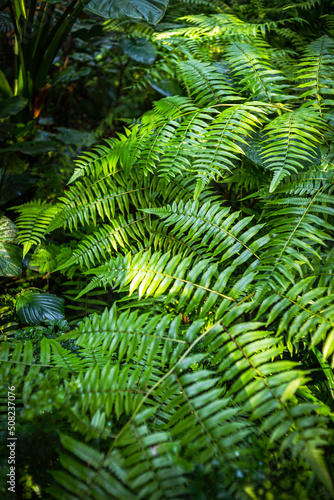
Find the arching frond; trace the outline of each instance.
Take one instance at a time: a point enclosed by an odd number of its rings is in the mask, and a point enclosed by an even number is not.
[[[334,103],[332,96],[334,92],[332,85],[334,74],[334,40],[325,35],[320,38],[310,43],[306,49],[303,57],[299,63],[299,75],[296,80],[304,80],[304,83],[299,84],[298,88],[303,89],[302,98],[307,98],[311,99],[309,103],[316,102],[320,112],[329,105],[333,105]]]
[[[238,312],[231,310],[220,323],[222,331],[213,329],[205,339],[210,351],[215,352],[214,362],[219,364],[218,372],[222,372],[224,380],[233,380],[232,386],[228,390],[226,396],[232,396],[236,403],[245,402],[243,410],[251,413],[253,423],[258,420],[263,423],[258,431],[270,434],[270,443],[280,439],[281,445],[281,450],[294,447],[294,454],[301,453],[316,471],[325,477],[329,488],[332,488],[330,477],[323,461],[319,447],[325,444],[327,432],[320,424],[321,417],[311,414],[317,410],[316,404],[312,409],[308,404],[297,404],[294,400],[297,389],[308,381],[307,374],[293,368],[297,366],[292,362],[283,360],[273,361],[280,354],[279,339],[266,334],[260,330],[256,330],[262,326],[254,322],[247,324],[240,323],[232,327],[228,327],[228,323],[233,321]],[[241,312],[244,306],[239,306]]]
[[[240,78],[240,84],[244,85],[247,90],[255,97],[266,102],[274,102],[286,100],[290,97],[285,91],[287,88],[286,80],[283,74],[272,66],[270,60],[270,53],[255,46],[245,43],[235,42],[228,47],[226,54],[235,78]]]
[[[64,225],[70,228],[77,228],[79,223],[84,225],[93,222],[95,225],[98,218],[103,221],[106,219],[110,221],[115,217],[116,209],[125,215],[129,210],[129,205],[132,200],[137,205],[141,204],[139,200],[146,205],[149,201],[149,180],[141,175],[138,169],[133,169],[128,179],[120,173],[109,174],[103,177],[99,175],[95,175],[83,178],[70,188],[66,197],[61,197],[62,209],[52,223],[51,229]]]
[[[202,326],[204,321],[198,321],[189,326],[187,330],[181,329],[181,316],[173,317],[169,314],[153,316],[149,313],[139,315],[137,311],[128,311],[120,312],[120,307],[113,306],[110,310],[106,309],[100,317],[96,314],[91,317],[87,318],[69,333],[61,338],[66,339],[76,339],[76,344],[82,349],[88,348],[94,350],[100,349],[107,358],[127,363],[131,362],[138,366],[155,366],[156,371],[162,367],[172,365],[190,344]]]
[[[186,478],[182,475],[184,470],[169,460],[171,451],[168,445],[168,434],[163,432],[151,433],[145,421],[148,412],[143,412],[133,419],[130,426],[122,435],[118,442],[122,453],[117,449],[107,454],[98,452],[89,446],[67,436],[63,435],[61,441],[67,452],[61,455],[61,464],[66,471],[53,472],[53,476],[58,486],[53,486],[50,491],[53,498],[76,499],[83,498],[92,499],[99,495],[108,496],[112,498],[122,498],[126,500],[134,500],[138,498],[147,498],[148,500],[170,498],[182,498],[185,493]]]
[[[258,259],[257,251],[265,245],[270,240],[268,236],[257,237],[263,225],[252,225],[252,218],[248,217],[240,220],[238,212],[230,213],[230,208],[222,208],[220,204],[207,202],[201,205],[197,201],[184,204],[182,201],[169,207],[144,209],[143,212],[154,214],[163,219],[165,227],[172,227],[166,234],[171,238],[176,238],[188,245],[202,255],[223,262],[229,262],[235,266],[245,263],[249,258]]]
[[[295,276],[302,278],[304,274],[302,266],[312,269],[311,259],[318,256],[318,245],[326,246],[326,241],[331,239],[329,233],[334,229],[331,225],[318,215],[319,211],[318,198],[323,199],[321,193],[322,185],[311,196],[286,198],[281,207],[279,198],[268,203],[268,228],[270,237],[270,242],[261,255],[262,259],[258,271],[257,281],[258,289],[258,296],[263,298],[263,294],[270,289],[275,290],[278,286],[283,294],[290,285],[295,283]],[[270,212],[273,218],[269,217]]]
[[[239,155],[243,155],[244,151],[237,142],[247,144],[245,137],[251,134],[262,123],[261,119],[265,113],[264,109],[260,106],[255,106],[249,103],[245,103],[228,107],[217,116],[207,128],[200,149],[196,148],[201,157],[194,160],[193,167],[199,178],[195,194],[195,199],[203,188],[209,181],[211,176],[217,173],[222,176],[225,170],[229,170],[235,166],[235,162],[239,160]]]
[[[74,251],[70,259],[63,263],[58,269],[64,269],[76,264],[83,266],[89,267],[106,260],[111,257],[114,253],[118,252],[122,249],[129,249],[131,240],[139,241],[145,237],[145,229],[148,230],[147,224],[146,224],[148,217],[139,214],[134,217],[130,216],[126,219],[120,215],[117,220],[112,219],[109,225],[103,225],[99,230],[88,236],[82,241]]]
[[[53,206],[46,202],[45,201],[37,200],[25,204],[15,208],[20,214],[16,222],[18,229],[18,234],[17,238],[20,243],[23,244],[23,257],[27,254],[32,246],[41,242],[45,238],[44,234],[48,232],[48,227],[60,209],[59,205],[57,204]]]

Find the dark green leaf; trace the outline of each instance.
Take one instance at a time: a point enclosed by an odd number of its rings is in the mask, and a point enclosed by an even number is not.
[[[62,71],[56,75],[55,80],[58,84],[59,82],[63,83],[66,83],[75,81],[82,77],[87,76],[91,73],[91,68],[89,67],[85,67],[78,69],[77,70],[74,66],[70,66]]]
[[[183,92],[179,85],[177,81],[172,79],[164,78],[158,81],[155,81],[150,78],[148,78],[148,80],[152,88],[164,96],[184,95],[183,94]]]
[[[24,141],[24,142],[13,145],[2,149],[3,152],[7,151],[8,152],[20,152],[26,154],[33,155],[57,150],[59,146],[53,141],[34,141],[30,142]]]
[[[5,159],[4,163],[7,165],[7,170],[5,171],[9,174],[14,175],[18,175],[24,172],[27,168],[29,164],[29,163],[20,158],[18,155],[9,153],[10,154],[4,155]]]
[[[30,175],[26,171],[18,175],[10,175],[9,173],[5,172],[3,168],[0,168],[1,189],[0,190],[0,206],[3,205],[9,201],[21,196],[31,188],[35,184],[35,179]]]

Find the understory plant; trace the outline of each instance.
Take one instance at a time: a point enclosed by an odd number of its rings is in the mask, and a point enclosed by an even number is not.
[[[23,338],[9,334],[1,346],[1,384],[16,387],[19,442],[16,450],[27,440],[39,442],[37,427],[53,446],[19,458],[22,490],[43,498],[82,499],[299,499],[332,498],[334,397],[333,210],[333,99],[334,43],[329,29],[288,50],[269,44],[266,30],[276,27],[254,25],[227,11],[210,15],[188,16],[154,35],[172,51],[171,61],[182,92],[162,99],[133,126],[78,159],[67,189],[54,206],[38,200],[18,207],[17,241],[32,264],[67,280],[79,303],[87,298],[91,306],[105,304],[107,308],[85,316],[70,325],[55,320],[50,327],[33,326]],[[18,305],[27,315],[37,311],[33,300]]]

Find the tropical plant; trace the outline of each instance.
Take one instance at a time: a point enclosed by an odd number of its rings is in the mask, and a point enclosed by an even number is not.
[[[31,459],[20,469],[33,477],[30,487],[53,498],[76,499],[218,499],[333,498],[334,347],[333,268],[333,106],[332,93],[334,45],[328,32],[304,45],[303,52],[293,55],[269,45],[265,31],[227,13],[181,19],[179,26],[156,33],[161,43],[173,47],[176,75],[186,94],[164,97],[133,126],[79,158],[65,193],[51,208],[38,200],[18,207],[18,239],[27,255],[37,245],[33,258],[38,266],[39,252],[49,249],[53,257],[42,261],[49,271],[75,280],[75,290],[79,301],[104,287],[106,310],[85,316],[67,332],[57,323],[58,335],[45,334],[41,341],[34,329],[24,342],[8,333],[0,351],[2,384],[14,385],[21,403],[17,410],[23,435],[41,419],[46,427],[53,425],[55,448],[46,460],[51,474],[39,480]],[[58,243],[57,251],[45,238],[50,232]],[[60,241],[64,231],[73,235],[69,242]]]
[[[93,0],[75,0],[61,4],[55,1],[39,2],[35,0],[28,2],[16,0],[9,0],[3,5],[4,15],[4,21],[10,24],[9,19],[11,19],[14,30],[14,72],[13,77],[14,83],[13,90],[2,71],[0,77],[0,92],[8,98],[19,96],[26,100],[31,114],[32,113],[37,92],[44,87],[52,64],[62,44],[68,35],[74,24],[84,9],[97,15],[107,18],[112,18],[145,20],[151,23],[156,23],[163,15],[169,0],[137,0],[133,2],[111,1],[97,2]]]

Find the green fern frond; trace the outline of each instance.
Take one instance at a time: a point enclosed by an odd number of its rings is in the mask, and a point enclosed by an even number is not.
[[[318,197],[323,192],[331,190],[333,176],[333,172],[313,168],[305,172],[299,172],[301,173],[285,177],[283,181],[275,191],[276,196],[283,194],[291,195],[310,196],[317,194]],[[263,197],[267,196],[270,194],[263,191]]]
[[[235,167],[235,163],[239,161],[239,155],[243,155],[244,151],[239,144],[247,144],[245,137],[251,134],[261,125],[265,111],[261,105],[258,106],[254,103],[246,103],[230,106],[224,110],[210,123],[205,131],[200,150],[197,146],[197,157],[200,153],[200,158],[195,159],[193,163],[193,168],[199,178],[207,178],[203,182],[204,186],[207,184],[211,176],[218,172],[219,176],[223,176],[224,171],[228,171]],[[197,197],[202,186],[196,190],[195,194]]]
[[[107,146],[97,146],[93,148],[92,152],[87,152],[76,160],[75,161],[76,167],[68,183],[69,185],[80,177],[88,174],[94,169],[98,168],[100,172],[105,174],[114,171],[119,157],[118,150],[119,141],[116,139],[107,139]],[[105,170],[107,166],[108,171]]]
[[[114,455],[108,459],[105,454],[84,443],[66,435],[61,435],[61,442],[67,453],[62,453],[60,458],[64,471],[53,471],[53,477],[57,484],[52,486],[49,490],[50,495],[54,498],[64,498],[64,500],[76,499],[77,500],[84,498],[89,499],[96,497],[96,493],[100,495],[102,489],[103,495],[112,495],[125,500],[135,500],[135,496],[125,484],[125,473],[120,474],[122,461],[120,461],[119,457]],[[115,470],[117,474],[113,473]]]
[[[216,69],[213,65],[195,60],[180,62],[177,69],[179,75],[190,92],[198,106],[209,106],[213,104],[242,100],[242,97],[238,96],[234,89],[229,86],[221,74]]]
[[[117,364],[113,364],[104,358],[101,369],[96,365],[84,372],[82,370],[76,379],[67,383],[65,395],[75,398],[75,403],[71,406],[69,418],[74,431],[78,431],[85,435],[87,439],[108,435],[112,431],[111,420],[116,421],[125,416],[131,416],[145,393],[153,386],[159,373],[158,368],[154,371],[151,366],[137,366],[130,364],[121,367]]]
[[[285,9],[295,8],[306,9],[304,10],[309,10],[315,7],[316,5],[321,3],[321,0],[305,0],[307,1],[297,2],[293,3],[285,7]]]
[[[185,487],[186,481],[182,469],[168,459],[174,453],[168,442],[168,434],[163,432],[151,433],[146,424],[147,412],[143,412],[134,418],[131,424],[122,435],[118,442],[119,447],[107,454],[98,452],[91,447],[67,436],[62,436],[61,441],[67,452],[62,454],[61,461],[63,467],[66,471],[58,471],[52,474],[58,486],[54,486],[49,490],[54,498],[77,499],[81,498],[92,499],[97,495],[105,497],[133,500],[137,498],[144,498],[149,500],[169,498],[182,498],[186,492]]]
[[[326,246],[326,240],[331,239],[330,233],[333,226],[317,215],[317,205],[313,214],[313,206],[321,192],[321,186],[312,196],[305,198],[292,198],[291,203],[285,201],[283,209],[273,201],[268,203],[269,210],[267,228],[270,237],[270,241],[261,256],[262,260],[258,269],[257,282],[258,288],[257,292],[259,300],[266,291],[280,289],[283,294],[287,288],[295,283],[295,276],[304,277],[303,266],[312,270],[312,265],[310,261],[312,257],[319,257],[318,250],[319,245]],[[269,213],[273,214],[270,220]]]
[[[106,260],[121,249],[129,248],[130,244],[129,239],[139,241],[145,237],[145,229],[148,229],[144,221],[149,218],[139,214],[133,218],[131,215],[126,219],[120,215],[117,220],[112,218],[109,225],[103,225],[99,230],[88,236],[82,241],[74,251],[70,259],[57,268],[60,270],[67,268],[77,263],[81,267],[85,266],[88,268],[95,265],[103,260]]]
[[[196,461],[200,463],[206,463],[213,459],[217,460],[222,464],[227,460],[235,460],[235,451],[241,449],[237,446],[253,431],[252,425],[244,420],[237,418],[241,408],[230,405],[230,397],[223,397],[224,391],[221,387],[217,387],[220,377],[215,376],[215,372],[208,370],[199,370],[194,373],[174,373],[174,384],[169,386],[169,401],[164,405],[162,410],[164,414],[171,415],[168,419],[166,426],[174,440],[178,438],[186,453],[196,457]],[[182,367],[191,361],[186,359]],[[234,451],[230,450],[233,446]]]
[[[195,111],[183,120],[177,129],[172,139],[166,145],[162,159],[158,163],[157,168],[160,175],[167,181],[170,177],[174,177],[181,172],[185,170],[192,171],[191,163],[191,159],[197,149],[197,144],[203,140],[203,135],[208,121],[212,120],[210,108]]]
[[[229,304],[245,293],[256,274],[252,271],[251,267],[244,272],[226,294],[222,293],[227,286],[228,281],[235,268],[234,264],[227,267],[216,277],[218,264],[209,259],[200,260],[188,271],[190,265],[193,259],[192,255],[186,258],[181,254],[174,255],[172,259],[169,252],[164,254],[147,251],[138,253],[131,258],[130,254],[123,258],[119,257],[114,261],[110,261],[107,265],[89,272],[98,276],[79,295],[79,297],[99,284],[111,284],[121,290],[129,284],[129,296],[138,288],[139,298],[146,296],[158,297],[169,291],[166,297],[166,305],[177,297],[177,310],[187,314],[197,308],[200,317],[205,316],[218,302],[219,306],[215,317],[219,317]]]
[[[334,31],[334,15],[332,14],[328,14],[323,16],[325,19],[327,29],[329,34],[333,37]]]
[[[135,126],[125,134],[119,134],[119,139],[106,139],[107,146],[101,145],[94,147],[92,152],[88,152],[75,161],[76,167],[72,176],[68,183],[72,183],[82,176],[87,176],[92,175],[96,177],[102,176],[107,177],[117,172],[118,167],[121,167],[127,174],[135,161],[141,150],[145,135],[138,135],[138,126]]]
[[[205,36],[209,38],[221,38],[224,40],[231,40],[234,36],[236,39],[245,38],[251,36],[257,36],[259,31],[264,32],[266,28],[259,24],[254,24],[243,21],[238,17],[232,14],[222,13],[224,14],[215,14],[206,16],[202,15],[184,16],[181,20],[191,24],[195,28],[184,28],[179,30],[179,33],[186,37],[194,36],[195,37]],[[278,25],[275,22],[271,23],[271,27]]]
[[[317,405],[301,404],[296,404],[296,391],[308,381],[307,374],[295,369],[296,363],[283,360],[271,361],[280,355],[281,349],[278,345],[279,341],[277,337],[266,336],[263,331],[256,329],[261,327],[261,323],[239,324],[231,327],[227,325],[236,317],[237,311],[230,311],[221,322],[222,330],[216,331],[212,328],[212,335],[208,335],[205,340],[209,350],[215,352],[214,363],[219,363],[218,371],[223,373],[223,380],[234,380],[226,395],[232,397],[236,403],[244,403],[243,411],[250,412],[252,421],[258,420],[263,421],[259,432],[269,432],[271,442],[281,440],[281,450],[294,447],[294,454],[302,453],[307,461],[310,453],[317,452],[321,453],[319,448],[325,444],[328,431],[321,426],[320,417],[311,413],[317,410]],[[331,480],[323,461],[320,474],[310,459],[310,464],[320,476],[326,476],[328,486],[332,490]]]
[[[259,311],[259,315],[263,314],[270,307],[271,309],[268,315],[267,325],[271,324],[279,318],[280,318],[277,329],[277,333],[287,332],[289,340],[294,342],[305,339],[309,345],[309,349],[311,349],[323,341],[323,357],[325,359],[332,355],[334,350],[333,337],[333,305],[327,287],[314,287],[317,277],[311,276],[301,280],[284,293],[280,293],[269,296],[263,303]]]
[[[96,314],[80,323],[73,331],[62,336],[62,339],[76,339],[76,344],[82,348],[96,349],[101,346],[101,351],[107,356],[122,362],[128,363],[132,360],[135,365],[155,366],[163,367],[167,364],[173,364],[188,346],[202,325],[200,320],[189,327],[188,333],[180,328],[181,320],[180,315],[174,318],[170,315],[152,315],[148,313],[138,315],[138,311],[134,312],[127,310],[119,313],[120,307],[113,306],[108,312],[107,308],[100,317]]]
[[[62,225],[67,226],[71,229],[77,228],[79,224],[85,225],[91,222],[95,224],[99,217],[103,222],[107,218],[110,221],[115,218],[116,208],[124,215],[129,211],[129,204],[133,199],[136,205],[141,203],[147,205],[148,201],[148,197],[149,181],[141,176],[137,169],[132,169],[130,177],[126,179],[123,173],[108,174],[105,178],[98,175],[83,178],[72,186],[65,197],[60,198],[62,205],[62,209],[52,223],[51,227],[54,229]]]
[[[45,235],[48,231],[49,226],[61,207],[57,204],[53,206],[45,201],[37,200],[13,208],[20,214],[16,222],[18,229],[18,234],[17,238],[19,243],[23,244],[23,257],[27,254],[32,246],[38,244],[45,239]]]

